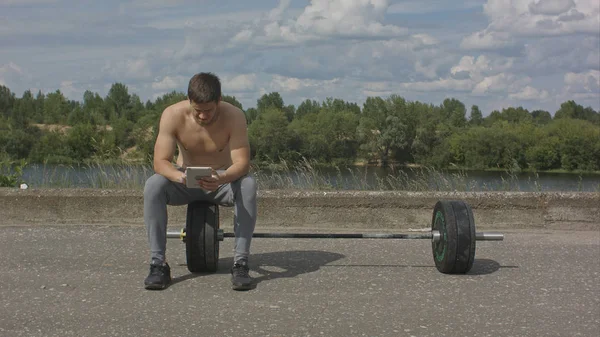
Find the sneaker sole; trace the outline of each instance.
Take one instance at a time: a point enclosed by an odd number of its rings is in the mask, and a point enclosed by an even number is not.
[[[254,288],[254,286],[253,284],[249,284],[247,285],[232,285],[232,289],[237,291],[241,291],[250,290]]]
[[[145,285],[145,289],[150,290],[163,290],[167,288],[169,286],[167,285],[157,285],[151,284],[149,285]]]

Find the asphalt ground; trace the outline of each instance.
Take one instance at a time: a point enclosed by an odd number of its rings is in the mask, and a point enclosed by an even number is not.
[[[426,240],[313,239],[279,239],[255,238],[252,245],[251,275],[256,278],[256,288],[246,292],[231,291],[230,273],[233,240],[228,238],[221,242],[220,270],[213,274],[190,274],[185,266],[185,245],[176,239],[169,239],[167,257],[172,268],[173,284],[164,291],[146,291],[142,283],[148,272],[148,252],[145,229],[139,226],[0,226],[0,249],[2,260],[0,276],[0,336],[314,336],[597,336],[600,328],[600,231],[505,231],[505,240],[500,242],[477,241],[476,262],[468,275],[447,275],[439,273],[434,266],[430,242]]]

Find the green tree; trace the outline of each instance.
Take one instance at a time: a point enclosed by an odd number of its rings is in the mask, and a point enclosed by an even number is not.
[[[273,107],[264,110],[253,123],[249,126],[248,131],[251,144],[251,148],[256,158],[260,160],[272,160],[276,161],[280,159],[289,159],[293,157],[289,151],[290,143],[292,140],[292,136],[288,130],[288,126],[289,122],[283,111]]]
[[[508,121],[510,123],[522,123],[531,122],[532,118],[531,114],[525,109],[521,107],[515,108],[511,107],[509,108],[503,109],[500,115],[502,120]]]
[[[124,117],[112,121],[112,131],[114,135],[115,139],[114,144],[118,147],[122,149],[126,149],[134,145],[134,140],[131,135],[133,131],[134,127],[134,123]]]
[[[104,116],[107,121],[125,116],[128,109],[130,108],[131,96],[126,85],[117,82],[112,85],[105,100],[105,105],[109,108],[105,110],[108,114]]]
[[[75,163],[75,160],[71,159],[71,154],[67,145],[67,139],[65,135],[58,131],[49,131],[43,133],[43,134],[38,141],[36,141],[29,155],[29,161],[35,163],[60,164],[70,164]]]
[[[444,166],[453,165],[464,167],[479,169],[495,168],[512,169],[517,165],[521,169],[527,166],[527,162],[525,152],[532,140],[529,135],[533,133],[533,126],[528,126],[523,128],[515,126],[506,121],[496,123],[490,127],[473,127],[468,129],[464,132],[452,134],[444,144],[443,150],[447,151],[452,155],[445,158],[449,161],[444,163]]]
[[[393,158],[400,163],[412,162],[414,158],[412,153],[412,149],[416,136],[419,120],[419,116],[430,108],[425,104],[417,102],[407,102],[404,98],[397,95],[391,95],[387,100],[391,114],[398,117],[398,121],[397,122],[403,125],[403,139],[397,142],[393,149]]]
[[[443,101],[441,108],[442,116],[442,120],[454,127],[464,127],[466,124],[466,109],[464,104],[460,101],[456,99],[452,98],[448,98]]]
[[[145,109],[144,105],[141,101],[140,97],[136,94],[132,94],[130,98],[129,104],[124,112],[124,116],[123,117],[127,120],[131,122],[135,122],[145,113]]]
[[[75,107],[69,114],[67,119],[67,123],[72,126],[74,125],[86,123],[90,122],[90,118],[86,118],[84,110],[80,107]]]
[[[0,85],[0,116],[2,116],[9,117],[11,113],[15,100],[15,96],[8,87],[4,86],[5,85]]]
[[[60,90],[55,90],[57,91],[47,94],[44,100],[44,118],[43,122],[46,124],[60,124],[64,121],[66,122],[67,113],[68,109],[68,104],[67,100],[64,96]]]
[[[81,121],[86,123],[88,122],[94,125],[105,125],[107,121],[105,116],[110,115],[109,107],[105,106],[104,101],[98,93],[94,93],[88,90],[86,90],[83,95],[83,103]]]
[[[66,144],[69,150],[69,156],[77,162],[83,162],[94,154],[94,137],[97,137],[97,133],[94,127],[90,124],[80,124],[70,128],[67,134]]]
[[[526,150],[526,160],[530,167],[539,170],[549,170],[561,168],[560,155],[560,141],[558,137],[554,136],[552,137],[548,136],[546,132],[538,131],[539,140]]]
[[[492,126],[496,123],[500,122],[504,120],[501,113],[497,110],[493,110],[488,116],[484,118],[483,126],[490,127]]]
[[[570,100],[562,103],[560,109],[556,111],[554,119],[559,119],[568,118],[575,119],[582,119],[584,115],[584,107],[571,100]]]
[[[406,109],[406,102],[401,97],[393,96],[384,101],[381,97],[368,97],[364,104],[362,113],[357,130],[360,148],[366,156],[375,155],[384,167],[389,164],[389,158],[392,151],[406,147],[408,145],[409,131],[405,120],[403,120],[401,111]]]
[[[38,92],[36,95],[34,102],[34,109],[31,116],[33,122],[38,123],[43,123],[44,119],[44,109],[46,96],[40,91],[42,90],[38,90]]]
[[[41,134],[39,130],[35,127],[28,127],[25,129],[13,129],[6,133],[6,137],[4,140],[4,148],[2,152],[6,152],[10,159],[27,159],[34,145],[38,140]],[[0,148],[3,146],[0,143]]]
[[[533,122],[539,125],[545,125],[551,122],[552,118],[551,114],[547,111],[541,110],[535,110],[531,112],[531,117]]]
[[[477,105],[472,105],[469,120],[469,122],[468,122],[470,126],[479,126],[483,124],[483,120],[482,113]]]
[[[558,138],[560,153],[561,168],[569,171],[576,170],[600,170],[600,128],[587,121],[569,118],[560,118],[547,126],[548,136]]]
[[[14,128],[23,129],[27,128],[29,124],[31,119],[31,115],[35,110],[35,102],[30,90],[26,90],[21,99],[16,99],[11,115],[10,119],[12,124]]]
[[[361,113],[360,107],[355,103],[349,102],[343,101],[345,100],[329,97],[328,96],[322,104],[323,108],[330,111],[348,111],[358,115]]]
[[[255,108],[250,108],[245,111],[246,117],[248,124],[250,124],[255,120],[257,119],[258,115],[258,110]]]
[[[263,94],[257,101],[256,109],[260,112],[258,113],[265,111],[270,108],[274,108],[283,111],[284,107],[284,102],[281,96],[278,92],[272,92],[267,94]]]
[[[338,164],[347,164],[355,160],[357,153],[356,129],[358,124],[358,117],[354,112],[347,110],[329,110],[325,108],[321,108],[317,113],[312,112],[296,118],[289,125],[290,133],[297,137],[295,150],[301,153],[305,158],[318,160],[322,162]]]
[[[288,126],[292,140],[293,150],[297,151],[304,157],[311,160],[327,161],[330,155],[329,150],[329,145],[326,138],[325,132],[323,132],[322,125],[319,124],[319,112],[304,114],[301,118],[295,118]]]
[[[585,107],[583,113],[583,118],[581,119],[586,120],[592,122],[593,124],[600,125],[600,112],[596,112],[593,108],[589,107]]]
[[[258,115],[270,108],[275,108],[283,111],[288,121],[292,121],[295,116],[295,109],[293,105],[285,106],[283,99],[278,92],[272,92],[267,94],[263,94],[257,101],[257,105],[256,109]]]
[[[321,108],[321,107],[320,103],[314,100],[305,99],[298,107],[296,113],[296,118],[301,118],[311,113],[318,114]]]

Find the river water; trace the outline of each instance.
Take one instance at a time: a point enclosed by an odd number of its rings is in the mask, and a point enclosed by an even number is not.
[[[306,189],[378,190],[443,191],[575,191],[600,192],[600,174],[533,173],[527,172],[455,171],[440,171],[407,168],[385,169],[377,167],[357,167],[334,169],[319,169],[300,167],[283,171],[274,171],[263,169],[253,171],[261,189],[301,188]],[[23,172],[23,180],[32,188],[58,187],[109,188],[125,188],[142,189],[146,179],[154,173],[150,166],[100,166],[27,165]]]

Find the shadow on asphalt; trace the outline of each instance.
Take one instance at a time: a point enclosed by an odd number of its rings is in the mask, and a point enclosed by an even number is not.
[[[292,278],[302,274],[314,272],[324,267],[328,268],[333,267],[353,268],[355,267],[384,268],[435,268],[435,264],[427,265],[378,264],[371,265],[361,264],[330,264],[335,261],[346,257],[341,254],[323,251],[285,251],[281,252],[274,252],[251,255],[250,262],[250,270],[261,275],[254,278],[256,284],[265,281],[281,278]],[[518,266],[502,266],[496,261],[488,259],[476,259],[471,270],[465,275],[485,275],[494,273],[500,269],[509,268],[518,268]],[[229,274],[233,262],[231,257],[219,259],[219,270],[214,274]],[[173,279],[172,285],[194,278],[210,274],[208,273],[190,273]]]
[[[484,275],[491,274],[497,271],[502,268],[502,269],[507,268],[518,268],[518,266],[502,266],[496,261],[488,259],[475,259],[473,266],[467,275]]]
[[[313,272],[330,263],[346,257],[342,254],[323,251],[283,251],[281,252],[276,252],[253,254],[250,256],[249,263],[251,271],[259,274],[260,276],[254,277],[255,284],[265,281],[281,278],[292,278],[302,274]],[[215,274],[229,274],[233,261],[231,257],[219,258],[219,268]],[[172,285],[180,282],[210,274],[208,273],[191,273],[179,277],[173,278]]]
[[[496,261],[488,259],[476,259],[471,269],[466,275],[482,275],[491,274],[497,271],[502,268],[518,268],[518,266],[502,266]],[[330,264],[323,267],[368,267],[372,268],[376,267],[389,268],[435,268],[435,264],[427,265],[414,265],[392,264],[378,264],[374,265],[358,264]]]

